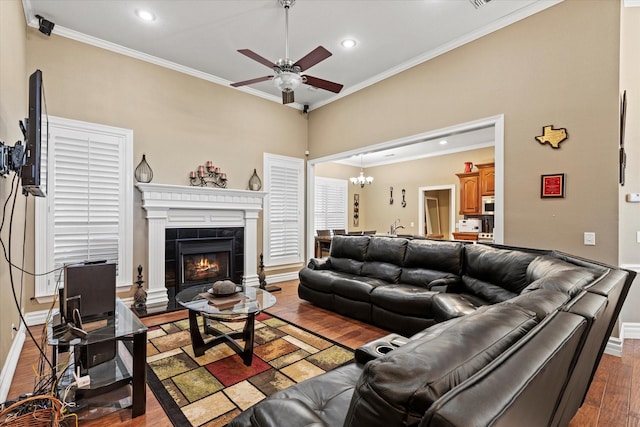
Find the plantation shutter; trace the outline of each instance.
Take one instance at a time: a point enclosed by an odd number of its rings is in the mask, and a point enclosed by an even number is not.
[[[54,259],[55,267],[71,262],[92,261],[104,259],[114,263],[118,261],[119,229],[119,182],[118,165],[120,156],[118,142],[104,138],[95,138],[91,140],[83,140],[68,138],[57,138],[56,143],[55,186],[54,203]]]
[[[130,150],[123,136],[106,132],[88,132],[82,129],[57,128],[53,125],[50,132],[49,161],[49,193],[45,200],[47,210],[38,212],[46,214],[46,229],[42,238],[47,250],[44,254],[46,267],[37,269],[50,271],[72,263],[103,260],[116,264],[117,284],[131,283],[131,212],[132,208],[131,181],[131,159],[125,160]],[[51,294],[56,290],[55,281],[50,276],[46,283],[35,286],[41,295]],[[61,274],[60,281],[65,280]]]
[[[314,230],[322,230],[347,229],[347,206],[348,186],[346,180],[319,177],[315,177]]]
[[[265,189],[268,193],[265,202],[264,243],[265,265],[280,265],[303,262],[303,201],[304,181],[303,172],[304,164],[302,159],[265,154]]]

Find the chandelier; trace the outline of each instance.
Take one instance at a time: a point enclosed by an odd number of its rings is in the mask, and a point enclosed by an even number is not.
[[[359,176],[350,178],[350,182],[354,185],[358,185],[362,188],[367,184],[371,184],[374,180],[375,179],[371,176],[365,176],[362,166],[362,154],[361,157],[361,170]]]

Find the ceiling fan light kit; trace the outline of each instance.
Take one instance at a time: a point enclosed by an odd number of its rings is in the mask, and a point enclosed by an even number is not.
[[[282,92],[283,105],[294,102],[294,91],[303,83],[313,87],[322,89],[337,93],[341,91],[343,85],[311,76],[301,74],[302,72],[333,55],[321,45],[296,62],[289,59],[288,36],[288,15],[289,9],[295,2],[295,0],[278,0],[285,10],[285,58],[279,60],[275,63],[263,57],[248,49],[239,49],[238,52],[268,67],[273,69],[274,75],[261,77],[234,83],[230,86],[238,87],[260,82],[271,80],[276,88]]]

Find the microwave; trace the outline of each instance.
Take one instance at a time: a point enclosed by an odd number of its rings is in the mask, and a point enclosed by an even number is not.
[[[482,196],[481,202],[482,212],[483,215],[493,215],[495,211],[495,197],[493,196]]]

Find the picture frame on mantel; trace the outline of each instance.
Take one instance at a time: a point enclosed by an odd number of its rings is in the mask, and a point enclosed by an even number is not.
[[[541,198],[565,198],[565,183],[566,181],[564,173],[559,173],[557,174],[549,174],[541,175]]]

